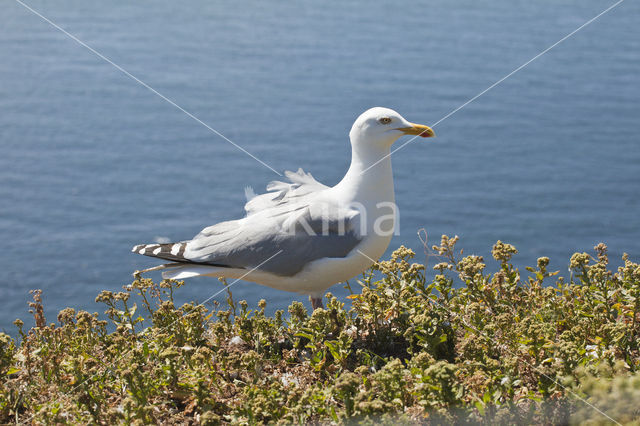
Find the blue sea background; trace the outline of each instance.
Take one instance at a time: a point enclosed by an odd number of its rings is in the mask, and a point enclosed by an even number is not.
[[[329,186],[340,181],[351,159],[347,133],[357,115],[372,106],[392,107],[413,122],[434,123],[614,3],[609,1],[528,1],[311,2],[221,2],[37,0],[28,5],[277,170],[304,169]],[[206,225],[242,216],[247,184],[259,192],[277,175],[64,34],[14,0],[6,0],[0,16],[0,300],[0,328],[15,336],[14,318],[27,318],[29,289],[42,288],[49,322],[64,306],[103,312],[93,299],[103,288],[114,291],[131,282],[132,271],[157,264],[155,260],[130,253],[131,245],[159,239],[188,240]],[[606,241],[615,267],[623,252],[640,261],[640,138],[640,3],[627,0],[435,127],[438,138],[415,141],[393,155],[396,195],[400,211],[399,231],[388,251],[402,244],[414,249],[420,262],[425,256],[416,231],[425,227],[432,245],[443,233],[460,236],[465,252],[483,255],[490,268],[496,268],[489,249],[497,239],[515,244],[521,250],[515,260],[519,266],[534,264],[539,256],[550,256],[552,268],[567,276],[568,259],[574,251],[589,251],[597,242]],[[254,303],[266,297],[271,312],[305,297],[243,282],[232,287],[234,297]],[[222,287],[214,278],[189,280],[178,292],[179,301],[203,301]],[[341,284],[331,290],[344,296]]]

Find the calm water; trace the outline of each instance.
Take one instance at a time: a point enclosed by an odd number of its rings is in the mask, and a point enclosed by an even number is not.
[[[368,2],[195,2],[187,9],[177,1],[100,2],[31,0],[31,6],[278,170],[304,168],[325,184],[337,184],[349,164],[348,130],[358,114],[375,105],[393,107],[410,120],[430,125],[613,3],[599,0],[564,1],[414,2],[412,7]],[[0,328],[15,333],[10,321],[26,315],[29,288],[42,288],[49,317],[65,306],[103,311],[93,300],[101,289],[119,290],[133,270],[157,263],[129,252],[131,245],[160,238],[188,239],[206,225],[243,215],[244,185],[259,189],[278,176],[73,41],[12,0],[6,0],[0,16],[0,230],[3,252],[0,258]],[[442,233],[460,234],[465,252],[486,255],[497,238],[519,247],[518,264],[532,264],[539,255],[551,256],[553,268],[565,270],[571,252],[589,250],[599,241],[608,242],[613,258],[625,251],[640,259],[640,141],[637,130],[640,108],[640,3],[627,1],[436,127],[437,139],[412,143],[393,156],[401,233],[390,246],[408,245],[423,255],[416,231],[424,226],[434,243]],[[303,297],[241,282],[233,294],[254,303],[264,296],[273,310]],[[196,279],[180,290],[181,299],[204,300],[220,287],[214,279]]]

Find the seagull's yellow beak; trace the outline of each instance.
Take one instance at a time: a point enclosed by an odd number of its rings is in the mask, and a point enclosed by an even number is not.
[[[411,123],[411,127],[398,128],[397,130],[401,131],[407,135],[418,135],[422,137],[434,137],[435,135],[434,131],[430,127],[423,125]]]

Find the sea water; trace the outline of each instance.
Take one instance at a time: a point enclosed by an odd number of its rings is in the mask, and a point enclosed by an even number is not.
[[[62,307],[103,311],[93,298],[102,289],[116,291],[131,281],[131,272],[159,262],[130,252],[133,244],[189,239],[206,225],[243,216],[245,185],[259,192],[278,175],[170,103],[168,99],[278,171],[304,169],[329,186],[339,182],[350,162],[348,132],[356,116],[373,105],[393,108],[415,123],[434,124],[613,4],[609,1],[423,1],[407,3],[371,2],[226,2],[122,1],[106,2],[25,0],[29,6],[167,98],[163,99],[14,0],[5,1],[0,16],[0,327],[14,335],[13,319],[27,317],[28,290],[42,288],[49,322]],[[429,245],[437,243],[441,234],[458,235],[465,252],[483,255],[490,269],[496,267],[489,250],[496,239],[514,244],[521,251],[514,260],[518,266],[533,265],[539,256],[551,256],[551,268],[567,276],[568,257],[575,251],[589,251],[598,242],[607,242],[615,266],[623,252],[640,261],[640,140],[638,132],[640,105],[640,4],[627,0],[435,126],[436,139],[417,139],[393,155],[396,197],[400,212],[399,231],[388,251],[402,244],[416,250],[418,262],[426,259],[417,230],[426,229]],[[235,299],[266,300],[273,311],[305,297],[241,281],[232,288]],[[180,289],[177,299],[203,301],[222,287],[214,278],[193,279]],[[341,284],[330,290],[344,296]]]

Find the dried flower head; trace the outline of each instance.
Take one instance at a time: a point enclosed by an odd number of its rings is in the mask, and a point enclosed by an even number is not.
[[[513,245],[505,243],[499,240],[498,240],[492,249],[492,255],[495,260],[505,263],[509,261],[513,255],[518,253],[517,249]]]

